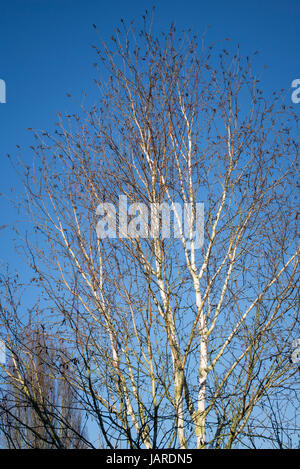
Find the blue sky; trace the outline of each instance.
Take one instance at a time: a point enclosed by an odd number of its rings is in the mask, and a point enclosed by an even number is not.
[[[97,60],[92,44],[97,44],[98,38],[91,24],[96,24],[104,39],[108,39],[122,17],[126,20],[139,19],[146,9],[150,10],[155,2],[146,0],[135,1],[73,0],[0,0],[0,79],[5,80],[7,88],[7,102],[0,105],[0,193],[9,195],[11,186],[16,194],[21,193],[21,185],[6,157],[9,152],[12,159],[16,158],[18,144],[22,149],[22,157],[30,164],[32,156],[29,146],[33,144],[33,135],[27,128],[52,129],[57,119],[57,111],[67,112],[75,105],[65,94],[71,93],[75,100],[81,101],[81,90],[87,92],[91,103],[97,96],[97,89],[92,83],[97,73],[92,64]],[[268,68],[263,73],[262,87],[268,94],[277,89],[285,89],[288,100],[292,92],[291,82],[300,76],[299,48],[300,38],[300,2],[295,0],[255,0],[235,1],[208,0],[179,1],[162,0],[156,3],[155,30],[164,31],[173,20],[179,29],[191,27],[197,33],[202,33],[210,25],[207,35],[208,42],[218,42],[230,37],[230,44],[240,44],[242,53],[247,56],[257,50],[261,53],[255,62],[259,73],[265,64]],[[10,229],[0,229],[0,262],[8,262],[12,265],[16,263]],[[0,199],[0,227],[11,223],[18,217],[11,209],[5,197]],[[300,115],[300,104],[294,104],[295,111]]]

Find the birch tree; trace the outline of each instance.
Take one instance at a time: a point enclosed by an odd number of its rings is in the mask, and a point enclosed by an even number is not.
[[[99,37],[97,47],[97,99],[93,107],[68,116],[60,116],[55,133],[35,131],[34,160],[30,168],[20,163],[19,169],[26,191],[21,207],[22,215],[28,213],[33,229],[21,241],[48,310],[47,315],[55,334],[64,339],[69,367],[63,377],[81,398],[82,405],[98,426],[104,446],[110,448],[217,448],[279,446],[270,409],[289,426],[289,440],[280,441],[285,446],[297,444],[295,397],[299,369],[290,359],[292,341],[299,337],[298,296],[297,183],[298,123],[291,109],[285,105],[281,92],[267,98],[259,87],[259,78],[249,58],[243,58],[239,48],[221,51],[189,33],[178,34],[174,26],[165,34],[153,34],[151,20],[146,16],[142,31],[137,33],[134,24],[127,26],[122,22],[108,44]],[[290,404],[285,416],[281,414],[280,398],[287,396]]]

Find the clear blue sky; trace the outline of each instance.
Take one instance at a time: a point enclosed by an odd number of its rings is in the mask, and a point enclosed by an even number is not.
[[[30,127],[38,129],[51,129],[56,120],[56,112],[67,112],[72,105],[65,93],[70,93],[76,98],[81,99],[81,90],[88,92],[90,99],[96,98],[97,90],[92,83],[96,74],[93,64],[96,60],[95,52],[91,45],[97,43],[97,35],[91,25],[95,23],[104,38],[109,38],[121,17],[128,21],[140,18],[146,8],[150,9],[156,3],[155,26],[156,30],[165,30],[173,20],[179,28],[191,28],[200,34],[210,25],[207,36],[208,42],[216,42],[228,37],[232,44],[240,43],[242,52],[246,55],[260,50],[257,67],[269,66],[264,73],[263,87],[268,93],[276,89],[286,89],[287,95],[291,94],[291,81],[300,77],[300,2],[296,0],[222,0],[184,0],[161,0],[157,2],[145,0],[134,1],[74,0],[0,0],[0,79],[5,80],[7,88],[7,103],[0,106],[0,192],[7,194],[12,186],[17,194],[21,191],[21,186],[5,156],[9,152],[14,159],[17,145],[22,146],[22,155],[29,163],[33,155],[28,148],[33,142],[32,134],[26,129]],[[10,230],[0,229],[0,260],[15,264]],[[16,218],[5,199],[0,198],[0,226],[11,223]],[[293,106],[300,116],[300,103]]]

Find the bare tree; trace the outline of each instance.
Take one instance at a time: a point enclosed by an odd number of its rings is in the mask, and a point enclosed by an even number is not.
[[[38,448],[42,449],[53,448],[65,449],[90,447],[82,422],[82,412],[73,389],[69,386],[63,374],[68,364],[63,360],[64,354],[63,350],[57,347],[45,331],[45,326],[31,328],[30,323],[21,329],[19,320],[12,314],[7,318],[7,308],[2,308],[2,320],[6,318],[2,323],[6,331],[6,342],[7,365],[4,369],[6,373],[1,373],[2,379],[0,409],[0,429],[6,447],[11,449]]]
[[[219,54],[189,33],[178,36],[174,26],[158,39],[151,31],[151,19],[146,16],[143,30],[136,34],[134,25],[117,28],[109,45],[103,42],[96,49],[99,59],[98,99],[95,106],[76,115],[61,117],[55,134],[36,132],[35,158],[31,169],[22,165],[20,170],[26,190],[21,212],[29,214],[34,231],[22,238],[37,284],[50,305],[48,317],[56,334],[65,340],[69,366],[64,378],[80,397],[82,405],[97,422],[106,447],[153,448],[216,448],[278,446],[273,417],[267,410],[269,404],[277,416],[291,423],[291,445],[298,444],[294,405],[298,369],[289,359],[292,341],[299,336],[297,278],[299,248],[296,230],[296,188],[298,145],[297,121],[278,93],[267,99],[259,88],[259,81],[248,59],[243,59],[238,48],[235,53],[224,50]],[[197,203],[204,203],[204,241],[194,235],[202,221]],[[277,398],[288,395],[289,408],[284,418]],[[108,237],[97,236],[96,229],[100,216]],[[176,233],[164,231],[169,220],[176,226]],[[151,223],[150,212],[157,208],[157,223]],[[183,219],[183,207],[187,207],[187,217]]]

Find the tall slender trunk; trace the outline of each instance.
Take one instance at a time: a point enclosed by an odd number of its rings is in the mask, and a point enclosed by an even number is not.
[[[207,340],[205,336],[201,337],[200,350],[199,380],[199,386],[197,408],[197,413],[195,425],[196,426],[195,431],[197,438],[197,449],[204,448],[206,444],[205,425],[206,421],[205,408],[206,390],[207,376]]]

